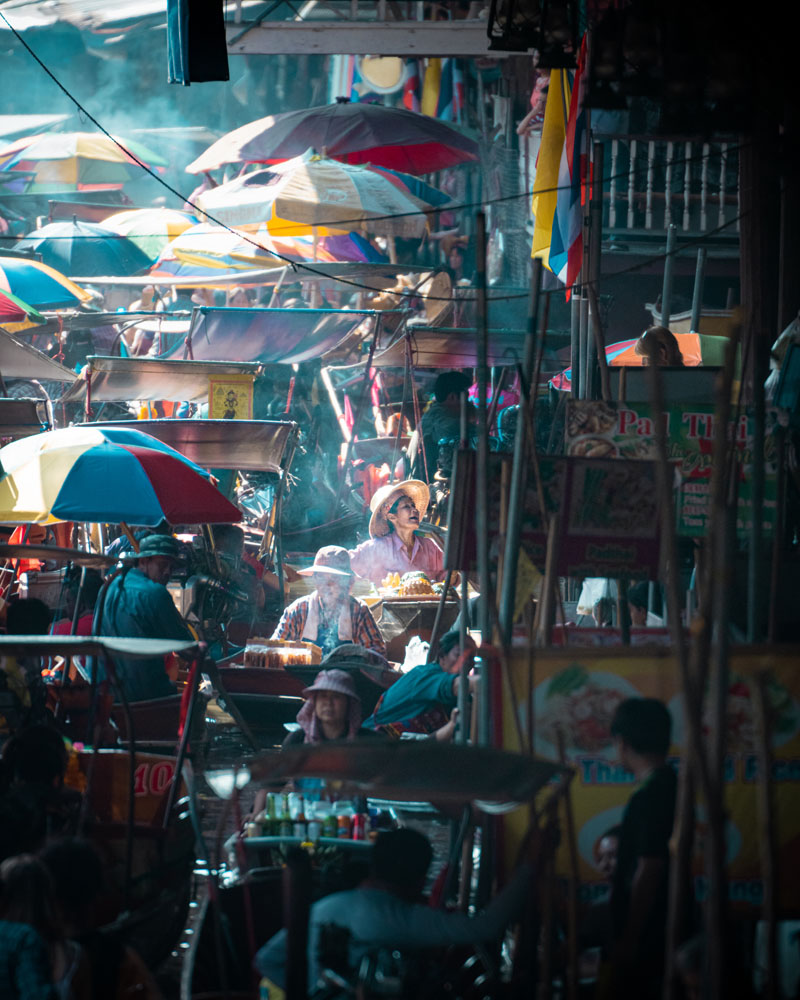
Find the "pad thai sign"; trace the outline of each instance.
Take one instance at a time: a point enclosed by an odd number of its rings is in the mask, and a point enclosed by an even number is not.
[[[668,457],[679,465],[680,479],[676,497],[677,532],[683,536],[698,537],[705,535],[710,514],[710,491],[715,418],[713,404],[698,403],[669,407],[666,411]],[[570,400],[567,405],[566,447],[567,455],[608,459],[655,459],[655,430],[651,405]],[[738,452],[739,468],[737,532],[744,535],[752,529],[752,465],[753,419],[744,412],[730,427]],[[768,436],[765,442],[766,475],[764,510],[764,528],[770,530],[775,520],[776,500],[776,474],[774,441]]]
[[[580,893],[586,902],[602,898],[609,892],[597,867],[598,844],[605,833],[620,823],[626,804],[637,786],[632,775],[619,765],[609,726],[618,705],[629,697],[657,697],[667,705],[672,719],[670,761],[676,768],[687,743],[683,699],[676,682],[676,666],[667,649],[631,650],[550,650],[537,654],[531,695],[513,708],[504,690],[502,726],[505,749],[520,750],[513,716],[515,711],[524,733],[533,720],[534,753],[557,761],[559,734],[563,735],[567,760],[576,769],[571,788],[579,862]],[[758,839],[757,766],[754,715],[749,678],[755,669],[769,667],[768,696],[772,711],[772,775],[778,836],[779,906],[791,914],[800,914],[800,870],[795,859],[800,837],[800,811],[796,806],[800,785],[800,675],[797,670],[800,649],[791,646],[765,652],[742,647],[731,652],[728,699],[725,766],[729,893],[732,904],[759,907],[763,897]],[[703,807],[699,804],[694,881],[697,898],[702,899],[707,889],[701,856],[704,836]],[[528,654],[520,652],[510,660],[513,688],[517,692],[528,690]],[[527,810],[519,810],[506,820],[510,852],[526,830]],[[558,872],[565,877],[569,874],[568,847],[562,843],[557,860]]]

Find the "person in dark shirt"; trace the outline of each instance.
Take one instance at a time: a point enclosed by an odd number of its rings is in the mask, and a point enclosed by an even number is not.
[[[112,581],[105,593],[99,615],[98,634],[106,636],[169,639],[179,642],[192,641],[193,637],[180,615],[166,586],[181,552],[180,542],[172,536],[150,535],[141,542],[139,553],[129,557],[136,565],[124,571]],[[136,660],[117,657],[117,676],[129,701],[140,701],[165,697],[176,694],[176,690],[166,673],[163,657]]]
[[[628,803],[621,824],[616,868],[612,886],[611,905],[614,945],[611,957],[615,997],[642,1000],[660,995],[664,959],[669,867],[669,845],[674,819],[677,780],[675,771],[666,761],[671,735],[671,720],[666,706],[656,699],[631,698],[618,705],[611,728],[620,761],[641,784]]]

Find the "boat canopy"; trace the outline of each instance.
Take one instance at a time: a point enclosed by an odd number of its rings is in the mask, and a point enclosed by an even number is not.
[[[186,419],[158,419],[114,422],[113,427],[130,427],[151,435],[174,448],[187,458],[205,468],[267,471],[281,473],[285,454],[297,432],[297,424],[288,421]]]

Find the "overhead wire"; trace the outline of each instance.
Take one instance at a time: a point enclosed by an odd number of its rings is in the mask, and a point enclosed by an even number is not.
[[[82,114],[142,170],[173,195],[223,229],[292,268],[295,274],[299,271],[362,291],[375,292],[375,287],[339,276],[330,275],[308,263],[294,260],[262,244],[243,231],[231,227],[202,209],[129,150],[101,124],[57,77],[25,40],[0,9],[0,17],[26,51]],[[698,237],[691,238],[673,251],[650,255],[645,261],[616,272],[615,276],[633,273],[685,250],[687,246],[698,245],[740,221],[746,213],[741,214]],[[442,206],[441,211],[459,212],[474,208],[490,206],[539,194],[557,193],[571,185],[558,185],[536,191],[519,192],[479,202]],[[711,156],[710,150],[697,156],[688,156],[667,161],[671,166],[703,161]],[[375,217],[369,220],[342,220],[342,224],[367,221],[372,222],[417,215],[419,211]],[[528,291],[488,297],[493,302],[517,300],[528,297]],[[399,298],[415,298],[420,295],[417,291],[399,290],[390,292]],[[603,183],[630,176],[629,170],[603,178]],[[427,301],[451,301],[451,297],[426,295]],[[462,296],[460,302],[476,301],[476,296]],[[734,152],[746,147],[751,143],[741,143],[730,150]],[[595,283],[584,281],[583,286]],[[154,276],[153,283],[158,283]]]

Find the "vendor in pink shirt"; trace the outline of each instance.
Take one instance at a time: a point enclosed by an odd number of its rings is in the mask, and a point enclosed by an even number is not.
[[[358,576],[368,579],[377,586],[390,573],[423,572],[433,583],[442,580],[444,575],[442,550],[433,540],[416,534],[428,507],[430,496],[428,486],[422,481],[408,480],[384,486],[375,493],[370,504],[372,515],[369,526],[370,539],[350,552],[352,569]]]

